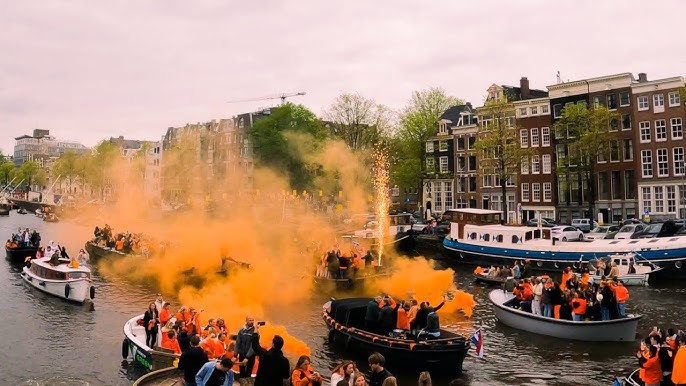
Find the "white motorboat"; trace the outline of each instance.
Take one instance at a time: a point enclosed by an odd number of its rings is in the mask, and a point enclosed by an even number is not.
[[[92,282],[90,268],[83,266],[76,267],[71,267],[68,260],[64,259],[59,259],[57,265],[52,265],[48,257],[30,260],[30,265],[23,268],[21,275],[26,282],[36,288],[42,291],[69,301],[80,303],[93,300],[95,296],[95,288]]]
[[[128,320],[124,325],[123,330],[125,337],[122,343],[122,358],[126,360],[130,358],[148,371],[153,371],[171,366],[173,361],[180,356],[157,346],[153,348],[149,347],[146,342],[146,332],[143,323],[144,314],[140,314]],[[160,334],[157,339],[161,339]]]
[[[664,268],[657,267],[646,260],[637,260],[634,252],[623,254],[614,254],[610,255],[606,258],[602,259],[606,264],[616,263],[619,273],[617,279],[622,281],[627,286],[643,286],[648,285],[650,274],[661,270]],[[596,270],[597,262],[592,261],[588,263],[592,280],[597,284],[602,278],[603,273]]]

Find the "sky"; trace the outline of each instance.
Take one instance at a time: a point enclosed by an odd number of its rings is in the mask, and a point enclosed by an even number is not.
[[[558,70],[565,81],[627,72],[646,72],[649,79],[686,75],[682,20],[686,5],[682,0],[564,1],[528,0],[433,1],[425,2],[398,0],[297,1],[167,0],[137,2],[73,0],[37,1],[0,0],[0,122],[0,148],[4,154],[12,153],[15,137],[31,133],[34,128],[48,129],[56,138],[79,141],[90,147],[111,136],[158,141],[168,128],[227,117],[280,103],[278,99],[235,103],[239,100],[306,91],[306,95],[288,99],[303,104],[319,115],[342,93],[358,93],[398,111],[405,106],[413,91],[436,87],[479,106],[492,83],[517,85],[521,76],[527,76],[533,89],[555,84]]]

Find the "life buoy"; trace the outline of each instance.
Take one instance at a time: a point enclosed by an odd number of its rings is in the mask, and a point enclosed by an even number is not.
[[[95,288],[96,287],[92,286],[90,288],[90,298],[91,300],[95,298]]]
[[[126,338],[124,338],[122,344],[122,357],[123,359],[127,359],[129,355],[129,340]]]
[[[65,286],[64,295],[65,293],[65,298],[69,298],[71,288],[70,290],[70,288],[69,284],[66,284]]]

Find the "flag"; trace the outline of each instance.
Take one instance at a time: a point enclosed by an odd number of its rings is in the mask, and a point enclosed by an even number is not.
[[[471,342],[474,344],[476,353],[479,358],[483,358],[484,354],[483,343],[483,338],[482,333],[480,329],[477,329],[471,338]]]
[[[352,242],[353,246],[358,247],[360,246],[360,243],[356,241],[353,240]]]

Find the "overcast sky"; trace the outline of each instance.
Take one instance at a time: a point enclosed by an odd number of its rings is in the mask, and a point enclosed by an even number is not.
[[[522,75],[528,77],[534,89],[555,83],[557,70],[565,81],[625,72],[647,72],[650,79],[686,74],[686,58],[683,22],[686,5],[682,0],[564,1],[526,0],[488,1],[407,1],[403,0],[343,1],[300,0],[294,1],[89,1],[24,1],[0,0],[0,150],[12,152],[15,136],[30,134],[33,128],[49,129],[57,138],[78,140],[90,147],[106,137],[123,135],[132,139],[160,139],[167,127],[231,116],[280,102],[276,100],[244,103],[226,103],[232,100],[303,91],[308,95],[290,99],[320,114],[341,92],[357,92],[397,110],[403,107],[413,91],[440,85],[452,95],[480,104],[491,83],[516,85]]]

